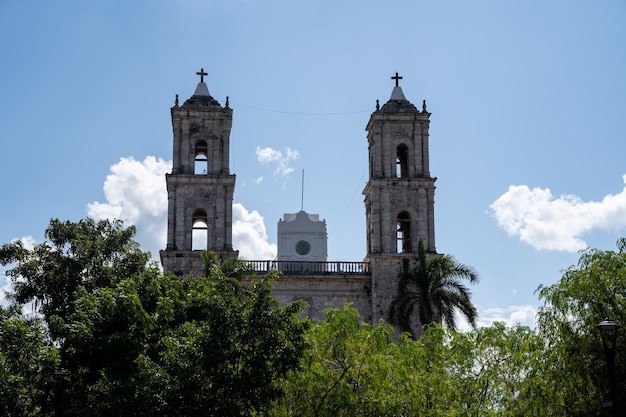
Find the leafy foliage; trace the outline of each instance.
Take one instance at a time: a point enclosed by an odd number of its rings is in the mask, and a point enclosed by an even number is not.
[[[75,223],[53,219],[44,234],[49,241],[36,245],[32,250],[26,249],[20,241],[13,242],[0,247],[0,265],[15,264],[15,267],[7,272],[8,276],[12,277],[13,287],[12,299],[19,304],[34,302],[38,310],[50,324],[65,320],[72,313],[76,290],[81,287],[90,292],[97,288],[112,287],[121,279],[141,272],[146,268],[150,255],[140,250],[138,245],[133,239],[135,232],[135,227],[125,227],[121,221],[117,221],[85,219]],[[50,329],[55,340],[64,335],[57,333],[58,327],[53,325]]]
[[[449,342],[451,361],[449,378],[458,382],[460,414],[467,416],[541,416],[563,415],[551,413],[552,399],[544,395],[546,387],[554,382],[545,379],[544,360],[546,353],[546,346],[543,340],[533,331],[527,327],[521,326],[508,327],[501,323],[495,323],[491,326],[480,328],[468,333],[451,333]]]
[[[567,269],[558,283],[537,289],[545,304],[538,314],[538,328],[534,330],[520,326],[508,327],[501,323],[467,332],[455,332],[436,325],[427,326],[421,338],[415,342],[403,335],[394,343],[391,328],[381,324],[374,326],[360,323],[357,311],[347,308],[343,311],[331,310],[322,322],[315,325],[308,335],[310,345],[300,370],[290,373],[286,398],[276,404],[272,415],[333,416],[411,415],[430,416],[541,416],[561,417],[602,415],[600,403],[608,397],[608,382],[604,352],[596,325],[607,316],[621,323],[626,323],[626,240],[620,239],[617,251],[585,250],[578,264]],[[625,380],[626,374],[626,335],[622,334],[617,339],[617,356],[618,405],[626,404]]]
[[[160,272],[132,239],[135,230],[116,222],[61,222],[53,220],[45,235],[51,240],[29,251],[18,242],[0,246],[0,263],[16,265],[9,272],[15,281],[14,301],[34,301],[41,316],[25,317],[19,304],[0,309],[0,415],[25,417],[58,415],[57,404],[66,416],[307,416],[547,416],[552,417],[601,416],[600,401],[608,396],[608,381],[603,350],[596,324],[607,317],[626,324],[626,239],[619,240],[617,251],[585,250],[578,264],[567,269],[558,283],[537,289],[544,304],[539,313],[537,330],[498,323],[468,332],[455,332],[445,317],[465,301],[470,304],[460,310],[470,319],[475,312],[461,279],[477,282],[475,271],[439,254],[427,257],[421,244],[417,268],[404,267],[395,304],[396,321],[412,331],[414,322],[429,323],[417,341],[407,333],[398,335],[388,323],[364,324],[355,308],[329,309],[323,321],[314,323],[298,318],[304,306],[298,302],[282,306],[270,296],[276,273],[243,284],[240,278],[250,274],[245,261],[239,260],[220,265],[213,253],[205,253],[205,277],[183,280]],[[617,380],[626,378],[626,336],[617,338]],[[54,371],[61,366],[70,372],[65,378],[55,380]],[[619,404],[626,404],[626,387],[619,383]]]
[[[304,333],[309,323],[297,317],[304,305],[298,302],[282,306],[269,295],[276,272],[245,286],[238,279],[246,273],[245,263],[237,260],[223,265],[211,262],[211,253],[206,254],[206,277],[182,280],[172,275],[163,275],[133,239],[134,227],[125,228],[122,223],[87,219],[77,223],[52,221],[45,234],[49,241],[27,250],[19,241],[0,247],[0,263],[14,267],[9,272],[14,282],[13,300],[20,303],[33,301],[43,320],[28,320],[21,315],[19,305],[1,313],[0,354],[0,395],[14,402],[0,409],[1,415],[51,415],[56,401],[65,416],[162,416],[251,415],[282,395],[281,378],[297,366],[305,345]],[[53,382],[53,371],[58,365],[66,368],[69,374],[60,381]]]
[[[215,253],[211,251],[202,251],[203,263],[203,276],[206,277],[210,276],[216,270],[220,270],[226,277],[239,279],[248,277],[254,274],[254,269],[248,262],[241,258],[234,258],[221,263]]]
[[[23,317],[17,306],[6,308],[0,307],[0,415],[10,417],[29,417],[39,416],[51,411],[51,405],[54,393],[54,371],[59,363],[59,356],[56,348],[46,343],[46,332],[43,323],[37,319],[27,319]]]
[[[287,385],[287,397],[275,406],[272,415],[283,416],[326,416],[401,415],[403,408],[406,413],[411,410],[408,403],[413,404],[425,401],[422,395],[416,397],[407,392],[402,392],[396,382],[410,388],[415,381],[411,374],[405,374],[406,366],[397,366],[399,359],[408,357],[412,361],[420,356],[411,353],[412,344],[405,344],[406,338],[402,339],[403,348],[391,344],[393,330],[391,326],[382,324],[370,326],[361,322],[358,312],[354,308],[345,307],[343,311],[331,309],[321,323],[315,325],[307,335],[310,346],[305,354],[302,365],[302,371],[291,372]]]
[[[394,341],[392,327],[382,323],[372,326],[361,322],[357,311],[347,306],[342,310],[330,309],[322,322],[315,325],[307,335],[310,346],[304,356],[301,369],[290,373],[286,388],[287,395],[272,410],[272,416],[414,416],[521,416],[554,415],[545,413],[546,399],[535,394],[547,383],[534,370],[540,363],[545,352],[543,341],[527,327],[509,328],[499,323],[467,333],[458,333],[436,324],[427,327],[422,337],[416,341],[404,334]]]
[[[107,416],[115,413],[128,416],[210,416],[215,415],[244,416],[261,409],[270,401],[279,398],[282,392],[279,380],[287,371],[297,367],[303,347],[306,323],[296,317],[303,307],[298,303],[281,306],[270,296],[272,276],[245,289],[216,270],[210,277],[182,281],[172,275],[161,276],[157,271],[147,271],[142,275],[123,280],[113,288],[101,288],[93,292],[79,291],[75,311],[68,321],[67,337],[63,348],[72,379],[68,391],[68,404],[77,416],[89,409],[89,416]]]
[[[622,238],[618,242],[618,251],[602,251],[594,249],[588,249],[582,252],[578,264],[567,269],[558,283],[550,286],[539,286],[538,291],[539,297],[546,301],[540,312],[538,322],[541,335],[550,343],[549,355],[546,360],[551,366],[547,371],[562,379],[551,388],[550,396],[559,400],[558,404],[568,416],[588,416],[599,415],[599,408],[600,399],[608,399],[608,381],[605,358],[600,335],[595,326],[607,316],[621,324],[626,324],[626,239]],[[618,381],[624,381],[626,377],[626,335],[622,334],[617,340],[616,371]],[[626,385],[618,383],[618,393],[619,403],[626,407]]]

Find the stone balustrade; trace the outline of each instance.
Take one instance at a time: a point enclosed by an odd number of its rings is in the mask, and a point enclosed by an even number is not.
[[[245,260],[249,267],[258,274],[264,274],[274,270],[278,270],[284,273],[304,275],[313,274],[321,275],[328,274],[353,274],[370,275],[369,262],[357,262],[335,261],[322,262],[308,261],[288,261],[266,260]]]

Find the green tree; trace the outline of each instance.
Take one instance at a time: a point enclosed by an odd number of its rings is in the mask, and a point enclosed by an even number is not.
[[[1,415],[49,415],[58,401],[65,416],[222,416],[246,416],[263,411],[268,403],[279,398],[283,392],[282,379],[287,372],[297,367],[305,345],[304,334],[309,322],[298,318],[304,306],[299,302],[281,306],[270,294],[277,272],[243,285],[240,279],[246,272],[246,263],[237,260],[223,265],[211,262],[211,255],[207,254],[206,276],[182,280],[170,274],[163,275],[133,239],[134,227],[124,227],[122,223],[87,219],[76,223],[53,220],[46,232],[47,241],[29,250],[18,242],[0,246],[0,263],[11,266],[9,273],[14,282],[13,301],[33,302],[39,319],[29,321],[0,310],[0,379]],[[53,370],[60,365],[69,372],[60,385],[53,382]],[[5,405],[5,398],[14,402]]]
[[[600,403],[609,397],[605,357],[599,332],[595,326],[606,317],[626,325],[626,239],[622,238],[617,243],[618,251],[607,251],[588,249],[582,252],[578,264],[565,270],[559,282],[550,286],[539,286],[538,291],[539,297],[544,300],[544,306],[539,310],[538,321],[540,334],[550,343],[545,363],[549,365],[545,369],[546,376],[553,382],[547,396],[552,399],[553,408],[568,416],[600,416]],[[626,410],[626,361],[626,334],[622,331],[617,340],[616,370],[618,383],[618,402],[622,407],[622,415]]]
[[[88,291],[113,286],[122,279],[143,271],[147,266],[150,256],[148,252],[142,252],[134,238],[135,230],[133,226],[125,227],[121,221],[84,219],[77,222],[63,222],[53,218],[45,232],[46,241],[29,250],[19,241],[0,246],[0,265],[15,265],[7,273],[13,280],[13,290],[10,297],[19,304],[34,302],[37,309],[47,320],[53,338],[58,339],[64,335],[57,333],[54,317],[63,321],[72,313],[76,290],[81,287]]]
[[[464,416],[488,417],[493,416],[557,416],[550,409],[553,401],[544,395],[546,389],[553,381],[547,381],[545,372],[546,342],[533,330],[524,326],[509,327],[502,323],[496,322],[490,326],[479,328],[470,332],[450,332],[450,338],[447,343],[450,348],[449,379],[459,390],[459,407]]]
[[[60,362],[57,348],[47,343],[46,330],[41,320],[25,318],[20,311],[20,306],[14,305],[7,308],[0,306],[0,415],[10,417],[30,417],[50,415],[55,393],[54,372]]]
[[[296,415],[304,417],[357,416],[404,416],[531,417],[540,416],[563,417],[569,415],[560,405],[561,397],[551,398],[554,388],[567,375],[552,373],[555,364],[547,362],[551,347],[538,332],[523,326],[508,327],[501,322],[467,332],[457,332],[438,324],[427,326],[420,340],[412,340],[407,332],[395,340],[392,326],[385,324],[369,325],[361,321],[358,311],[345,306],[343,310],[329,309],[321,322],[315,323],[307,335],[309,346],[304,355],[299,369],[290,372],[286,384],[286,396],[275,403],[269,415],[279,417]]]
[[[415,339],[421,334],[415,329],[414,323],[418,318],[420,325],[429,325],[433,323],[445,323],[450,329],[456,329],[456,310],[460,311],[471,325],[475,327],[478,314],[471,300],[471,291],[461,282],[466,279],[472,284],[478,283],[479,279],[477,273],[472,267],[459,263],[451,255],[426,255],[423,240],[420,239],[418,250],[418,264],[414,269],[409,268],[409,259],[403,259],[403,269],[400,273],[396,296],[391,304],[389,314],[389,321],[400,328],[404,332],[409,332]]]
[[[321,322],[315,324],[307,334],[309,346],[304,355],[300,369],[290,372],[286,385],[286,396],[275,404],[270,415],[284,417],[296,415],[301,417],[382,416],[429,416],[454,415],[457,409],[459,389],[449,381],[447,369],[450,363],[450,347],[441,343],[447,330],[439,326],[431,326],[419,341],[415,341],[405,334],[394,342],[392,326],[384,323],[373,325],[363,323],[358,312],[353,308],[346,306],[343,310],[329,309]]]
[[[300,302],[282,306],[270,296],[271,285],[276,276],[272,275],[244,287],[215,268],[207,277],[182,280],[154,269],[121,281],[113,287],[104,287],[91,292],[79,288],[74,311],[67,321],[66,338],[62,348],[70,376],[66,394],[68,415],[183,416],[246,416],[263,410],[266,405],[282,395],[281,379],[288,371],[297,367],[305,344],[303,335],[308,322],[297,318],[303,307]]]
[[[239,279],[251,276],[255,273],[254,268],[246,260],[237,257],[220,263],[219,259],[215,253],[211,251],[202,251],[203,261],[203,276],[206,277],[210,276],[216,270],[220,270],[226,277]]]

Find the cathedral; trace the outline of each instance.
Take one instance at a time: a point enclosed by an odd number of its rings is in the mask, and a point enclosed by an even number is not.
[[[402,78],[396,73],[391,79],[396,81],[389,100],[381,106],[378,101],[366,127],[369,165],[368,180],[363,190],[366,221],[366,254],[361,262],[335,262],[327,259],[325,221],[320,221],[318,215],[304,212],[286,213],[278,223],[277,231],[278,253],[276,259],[248,261],[258,276],[277,269],[282,273],[275,285],[273,295],[283,303],[301,298],[309,304],[306,314],[312,318],[322,318],[325,309],[349,303],[361,313],[363,320],[373,323],[386,318],[389,306],[394,296],[403,259],[417,259],[418,242],[422,238],[427,252],[435,254],[434,205],[435,179],[429,173],[429,113],[424,99],[421,110],[407,100],[399,83]],[[236,258],[239,254],[232,244],[232,208],[236,177],[229,169],[230,134],[232,123],[232,110],[227,99],[223,106],[211,96],[204,80],[205,73],[201,69],[199,82],[193,95],[180,106],[178,96],[171,110],[173,133],[173,169],[166,177],[168,200],[167,247],[160,252],[163,269],[179,276],[202,275],[203,262],[202,250],[212,251],[223,261]]]

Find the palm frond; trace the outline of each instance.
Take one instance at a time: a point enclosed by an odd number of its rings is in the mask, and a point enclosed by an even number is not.
[[[436,254],[431,256],[426,256],[423,240],[419,239],[417,267],[410,269],[408,259],[403,260],[403,269],[399,275],[396,296],[391,305],[389,316],[391,322],[403,331],[408,331],[415,337],[412,327],[416,313],[421,325],[432,323],[434,321],[442,322],[452,329],[457,329],[456,312],[460,311],[470,324],[475,327],[478,315],[477,310],[471,301],[471,292],[465,283],[475,284],[479,282],[478,274],[474,268],[456,261],[453,256]]]

